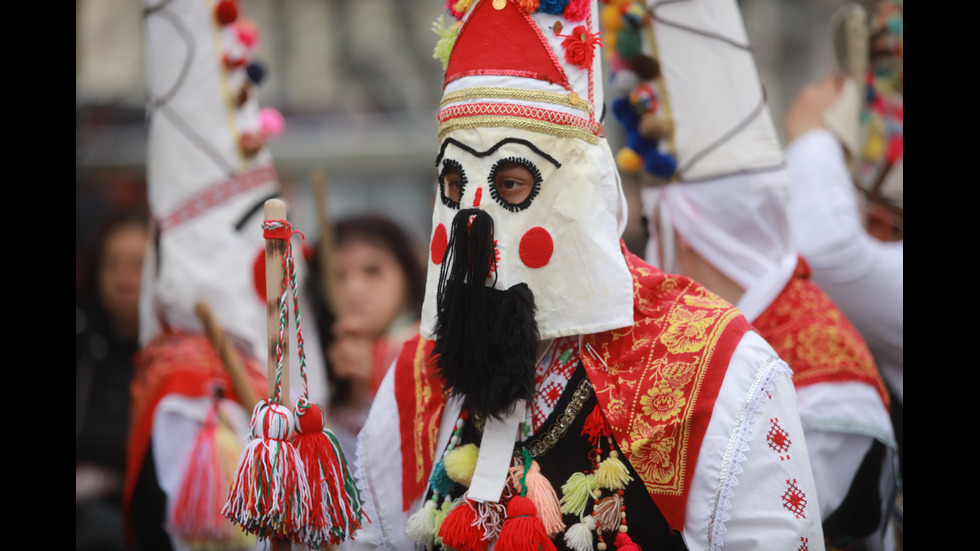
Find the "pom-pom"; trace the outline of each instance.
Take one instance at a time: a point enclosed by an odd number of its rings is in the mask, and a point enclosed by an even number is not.
[[[437,510],[433,514],[433,523],[434,543],[442,547],[443,543],[439,534],[442,524],[448,515],[452,508],[452,502],[447,498]]]
[[[592,515],[581,518],[581,522],[569,527],[564,536],[565,541],[568,547],[574,551],[593,551],[593,533],[596,529],[596,522]]]
[[[592,497],[592,493],[594,489],[593,475],[579,472],[571,475],[565,484],[561,488],[563,493],[560,503],[562,513],[575,515],[581,517],[589,501]]]
[[[621,531],[617,533],[614,543],[617,551],[642,551],[639,545],[634,542],[625,532]]]
[[[533,13],[538,10],[539,6],[539,0],[517,0],[517,4],[522,8],[529,13]]]
[[[407,522],[406,533],[412,540],[427,547],[431,547],[434,542],[435,532],[435,517],[437,513],[436,501],[430,500],[425,503],[422,509],[410,516]]]
[[[239,142],[239,146],[242,153],[247,157],[254,157],[265,145],[265,141],[264,137],[258,134],[249,132],[244,132],[240,135]]]
[[[626,173],[636,174],[640,172],[644,165],[644,161],[642,157],[633,150],[627,147],[624,147],[618,151],[615,157],[616,163],[620,170]]]
[[[621,10],[623,22],[632,29],[640,29],[648,23],[649,17],[647,10],[642,3],[634,1],[624,4]]]
[[[283,134],[285,127],[285,120],[279,111],[270,107],[265,107],[260,110],[259,114],[259,118],[263,136],[268,137],[277,137]]]
[[[253,438],[244,449],[239,461],[227,501],[222,511],[223,515],[246,530],[262,538],[275,537],[289,537],[295,534],[306,521],[305,515],[311,506],[311,496],[304,465],[296,448],[289,440],[292,433],[292,414],[287,407],[264,400],[255,405],[250,423],[250,434]]]
[[[626,466],[618,457],[618,453],[614,449],[607,458],[601,462],[594,476],[594,480],[597,487],[614,490],[623,489],[632,479]]]
[[[591,0],[570,0],[567,5],[564,12],[564,17],[569,21],[576,22],[583,21],[589,13],[591,8]]]
[[[238,17],[239,13],[239,9],[237,0],[220,0],[215,8],[215,16],[220,25],[227,25],[233,23]]]
[[[448,61],[458,35],[460,26],[458,22],[450,27],[446,29],[444,18],[441,14],[432,24],[432,30],[439,38],[434,49],[433,58],[439,60],[442,64],[444,72],[448,67]]]
[[[616,34],[617,38],[615,48],[616,52],[624,59],[629,60],[640,54],[642,50],[642,38],[639,30],[626,27],[622,29]]]
[[[598,33],[592,33],[584,24],[576,27],[570,35],[566,35],[562,45],[565,50],[565,60],[569,63],[577,66],[583,69],[589,68],[592,64],[594,57],[596,45],[602,47],[602,40]]]
[[[604,31],[608,33],[616,33],[621,29],[623,24],[620,9],[613,5],[606,5],[601,8],[600,15],[601,26]]]
[[[570,0],[540,0],[539,5],[539,12],[555,15],[561,15],[565,10]]]
[[[475,0],[457,0],[453,6],[452,10],[454,13],[461,14],[459,18],[463,17],[473,4]]]
[[[263,64],[257,61],[251,61],[246,68],[246,74],[249,80],[255,85],[260,85],[267,75],[267,69]]]
[[[615,531],[620,524],[623,499],[619,494],[614,494],[601,499],[595,506],[593,512],[596,524],[598,530],[605,532]]]
[[[179,539],[194,548],[204,547],[218,549],[249,547],[253,545],[252,536],[238,529],[221,515],[227,488],[231,485],[235,469],[242,447],[226,425],[217,422],[217,410],[212,408],[192,447],[169,523],[171,532]]]
[[[239,41],[248,49],[253,50],[257,47],[259,38],[259,31],[255,24],[251,20],[244,18],[239,19],[234,28],[235,34]]]
[[[466,444],[451,451],[444,459],[445,466],[447,475],[453,480],[468,487],[471,482],[479,452],[479,448],[473,444]]]
[[[242,84],[239,88],[236,97],[235,103],[237,108],[241,108],[247,101],[250,95],[250,91],[251,87],[247,84]]]
[[[452,16],[458,20],[462,19],[466,12],[460,12],[456,11],[455,7],[458,0],[446,0],[445,6],[447,11],[449,11]]]
[[[530,499],[515,495],[507,505],[507,513],[508,517],[503,524],[494,549],[501,551],[547,551],[556,549],[549,537],[542,522],[538,517],[534,503]]]
[[[445,496],[449,494],[455,482],[448,476],[444,462],[440,459],[436,464],[431,475],[430,476],[429,483],[434,493]]]
[[[536,461],[532,461],[526,473],[524,473],[524,467],[519,465],[511,468],[510,473],[511,479],[515,486],[521,489],[521,478],[524,477],[524,485],[528,491],[522,493],[534,504],[538,515],[549,537],[553,537],[565,529],[561,516],[561,507],[556,493],[549,481],[540,473],[540,467]]]
[[[484,532],[477,525],[478,520],[476,511],[469,501],[464,499],[451,509],[439,528],[438,537],[443,541],[443,546],[458,551],[487,551],[490,540],[484,539]]]
[[[362,515],[362,505],[359,493],[343,452],[335,436],[323,427],[323,415],[319,407],[302,399],[296,404],[295,413],[297,433],[293,440],[305,466],[310,488],[312,504],[307,513],[306,521],[295,540],[316,549],[325,543],[337,544],[348,539],[361,527]]]

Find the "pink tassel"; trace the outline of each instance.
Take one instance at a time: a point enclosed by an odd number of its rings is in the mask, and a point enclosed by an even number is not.
[[[614,543],[617,551],[642,551],[639,545],[633,542],[626,532],[622,532],[618,532]]]
[[[219,425],[216,407],[209,411],[204,425],[196,437],[169,522],[171,532],[182,541],[193,547],[224,548],[251,546],[251,537],[236,528],[224,518],[221,513],[227,489],[232,483],[236,463],[241,452],[241,446],[236,438],[226,427]]]
[[[332,433],[324,428],[322,412],[318,406],[302,399],[297,402],[295,410],[297,432],[293,440],[306,468],[306,473],[310,488],[312,506],[308,510],[306,522],[298,534],[296,541],[313,548],[318,548],[325,543],[337,544],[352,537],[355,531],[361,527],[361,500],[342,450]]]
[[[555,551],[556,547],[547,534],[544,526],[538,516],[533,502],[526,497],[514,496],[507,506],[508,519],[504,522],[497,540],[495,549],[499,551]]]
[[[511,468],[509,472],[513,483],[524,495],[532,501],[537,511],[537,515],[543,525],[550,539],[565,530],[565,525],[562,520],[561,507],[557,494],[547,478],[541,474],[539,464],[533,460],[525,476],[524,467],[519,465]],[[523,492],[520,481],[522,474],[528,491]]]
[[[249,532],[263,539],[271,537],[292,537],[304,523],[307,511],[311,506],[310,491],[304,466],[297,450],[290,440],[292,430],[292,413],[284,406],[264,400],[256,404],[250,423],[250,433],[253,438],[244,449],[239,461],[227,501],[222,511],[223,515]]]

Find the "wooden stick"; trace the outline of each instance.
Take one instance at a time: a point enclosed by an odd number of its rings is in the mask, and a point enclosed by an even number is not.
[[[266,239],[265,265],[266,269],[267,323],[268,352],[267,357],[268,387],[269,399],[274,398],[276,383],[277,361],[277,348],[279,337],[279,314],[282,289],[282,269],[286,243],[280,239]],[[285,203],[279,199],[268,199],[264,205],[264,216],[266,221],[273,220],[286,220],[286,212]],[[283,403],[287,404],[289,400],[289,390],[288,349],[289,339],[285,339],[283,350],[283,367],[281,377],[281,394]],[[287,307],[286,318],[287,326],[289,322],[289,313]]]
[[[235,392],[246,411],[251,411],[259,400],[249,382],[245,364],[238,352],[229,340],[215,318],[207,303],[200,301],[195,306],[195,313],[201,322],[212,345],[221,357],[222,363],[231,380]]]
[[[321,275],[319,283],[328,310],[336,313],[334,298],[335,294],[335,285],[334,278],[330,270],[332,265],[331,258],[334,252],[334,239],[333,222],[329,213],[329,186],[325,171],[321,168],[317,168],[310,174],[315,201],[315,211],[320,231],[318,248],[319,258],[318,267]]]
[[[286,244],[283,239],[266,239],[265,265],[266,269],[267,323],[268,352],[267,359],[269,399],[274,399],[275,395],[277,364],[277,348],[279,337],[279,312],[282,290],[283,262]],[[280,382],[281,389],[281,402],[289,408],[289,339],[285,338],[283,348],[283,364]],[[281,199],[268,199],[264,205],[264,217],[266,221],[275,220],[286,220],[286,205]],[[287,540],[271,539],[273,550],[291,551],[291,543]],[[285,320],[288,328],[289,320],[289,312],[287,307]]]

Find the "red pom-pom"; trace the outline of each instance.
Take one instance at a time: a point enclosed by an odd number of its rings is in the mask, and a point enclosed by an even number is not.
[[[598,33],[592,33],[584,24],[576,27],[570,35],[562,35],[566,39],[561,43],[565,51],[565,60],[569,63],[577,66],[583,69],[588,69],[592,64],[594,57],[596,45],[602,47],[602,40]]]
[[[616,551],[642,551],[639,545],[632,541],[632,539],[628,536],[626,532],[618,532],[615,539]]]
[[[218,22],[222,25],[227,25],[236,21],[239,14],[239,8],[237,0],[220,0],[215,9],[215,16]]]
[[[496,543],[495,549],[499,551],[551,551],[557,549],[548,536],[542,521],[538,518],[536,509],[532,501],[525,497],[515,496],[507,506],[508,519],[504,522]]]
[[[483,532],[477,525],[476,512],[468,501],[464,501],[452,509],[443,522],[439,531],[439,537],[443,540],[443,545],[456,551],[484,551],[488,549],[489,541],[483,538]]]

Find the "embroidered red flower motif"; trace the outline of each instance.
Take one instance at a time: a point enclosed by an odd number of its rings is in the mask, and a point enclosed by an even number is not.
[[[783,506],[792,513],[799,519],[805,519],[805,509],[807,504],[807,500],[804,492],[798,488],[796,479],[786,479],[787,488],[782,496]]]
[[[565,51],[565,60],[569,63],[577,66],[583,69],[588,69],[593,62],[595,46],[602,46],[602,40],[598,33],[591,33],[586,25],[578,25],[570,35],[560,35],[566,37],[562,44]]]

